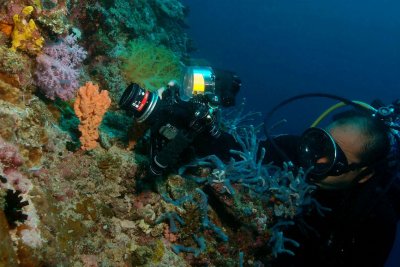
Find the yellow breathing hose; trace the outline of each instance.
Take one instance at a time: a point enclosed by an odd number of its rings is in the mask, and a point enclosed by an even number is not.
[[[311,127],[315,127],[327,116],[332,112],[337,109],[344,106],[349,105],[343,102],[341,102],[332,106],[327,109],[312,123]],[[358,101],[351,101],[365,108],[374,111],[372,112],[377,112],[377,110],[375,108],[368,104],[364,102]]]

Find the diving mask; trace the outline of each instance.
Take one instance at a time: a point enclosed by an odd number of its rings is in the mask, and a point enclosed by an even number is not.
[[[328,132],[322,129],[314,127],[311,127],[304,132],[301,136],[298,149],[299,151],[299,155],[300,165],[307,170],[310,169],[311,180],[321,180],[328,176],[338,176],[342,174],[362,167],[362,164],[358,163],[353,163],[349,164],[343,151]]]

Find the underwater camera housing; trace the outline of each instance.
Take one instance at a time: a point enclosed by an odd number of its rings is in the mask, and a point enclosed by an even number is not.
[[[241,87],[240,79],[233,72],[217,70],[218,76],[217,78],[214,71],[211,67],[204,67],[193,66],[187,67],[180,86],[175,83],[169,84],[167,89],[160,94],[159,91],[152,92],[141,87],[135,83],[130,84],[124,92],[119,102],[119,106],[135,118],[137,122],[141,123],[146,122],[152,125],[158,120],[167,119],[172,120],[174,119],[182,121],[178,124],[185,124],[198,130],[208,126],[210,134],[214,136],[219,135],[219,129],[217,116],[220,106],[230,106],[234,105],[236,95]]]
[[[179,156],[190,144],[198,134],[205,133],[217,139],[220,135],[220,107],[224,105],[220,100],[216,90],[215,75],[213,69],[209,67],[188,67],[183,78],[180,87],[174,82],[170,82],[166,90],[160,90],[153,92],[147,90],[134,83],[129,85],[120,99],[119,106],[140,123],[147,123],[150,127],[150,155],[151,159],[150,170],[153,175],[160,175],[170,166],[174,166],[178,160]],[[235,101],[228,101],[231,103]]]

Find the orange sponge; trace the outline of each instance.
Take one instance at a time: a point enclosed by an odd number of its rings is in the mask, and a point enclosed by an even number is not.
[[[81,144],[81,148],[84,150],[89,150],[94,148],[98,145],[97,141],[99,137],[98,129],[101,123],[103,117],[105,113],[111,104],[111,100],[106,90],[99,91],[99,87],[88,81],[84,86],[80,87],[78,91],[78,95],[74,104],[74,109],[76,114],[80,120],[79,130],[82,134],[80,138]]]

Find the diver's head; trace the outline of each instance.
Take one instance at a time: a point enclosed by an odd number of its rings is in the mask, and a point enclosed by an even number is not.
[[[325,129],[313,128],[308,129],[303,135],[300,144],[300,160],[305,168],[313,166],[314,170],[311,171],[310,180],[319,186],[324,189],[342,189],[350,187],[355,184],[362,184],[369,180],[374,174],[377,163],[382,162],[388,153],[389,149],[388,129],[382,122],[365,113],[355,110],[341,113],[334,117],[334,121]]]

